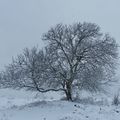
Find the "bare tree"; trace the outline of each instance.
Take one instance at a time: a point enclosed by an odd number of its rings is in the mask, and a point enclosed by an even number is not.
[[[28,90],[36,90],[40,92],[57,91],[62,90],[61,88],[57,89],[55,89],[57,84],[58,85],[59,85],[58,83],[54,78],[53,74],[49,73],[51,72],[49,66],[50,62],[49,55],[45,54],[46,53],[42,50],[40,50],[36,47],[31,48],[33,49],[27,49],[29,48],[24,49],[23,53],[19,55],[18,55],[16,59],[13,59],[12,63],[7,66],[6,65],[6,70],[1,73],[3,77],[1,79],[1,85],[3,85],[5,87],[20,88],[24,88]]]
[[[44,50],[40,50],[36,47],[30,49],[26,48],[21,55],[18,55],[16,59],[13,60],[12,64],[8,65],[2,75],[3,82],[5,86],[9,87],[18,88],[26,88],[32,90],[36,90],[40,92],[57,91],[62,91],[66,94],[67,100],[73,100],[72,95],[74,91],[83,89],[95,92],[102,89],[102,85],[104,85],[110,82],[115,69],[116,60],[118,55],[117,50],[117,44],[115,40],[107,34],[100,33],[100,28],[96,24],[88,23],[77,23],[72,25],[65,25],[59,24],[52,28],[46,33],[44,34],[42,39],[48,42],[48,44]]]
[[[22,78],[22,82],[21,87],[24,87],[28,89],[36,90],[40,92],[57,91],[62,90],[60,89],[54,89],[54,85],[52,85],[56,83],[52,80],[53,75],[52,77],[49,69],[49,61],[50,63],[49,59],[44,51],[38,49],[38,48],[35,47],[31,49],[32,50],[26,48],[24,51],[24,53],[18,56],[18,61],[17,65],[18,63],[23,72],[24,70],[24,78]],[[24,83],[23,85],[23,81],[24,79]]]
[[[72,91],[74,87],[96,91],[99,88],[100,84],[106,83],[108,82],[107,80],[108,72],[112,71],[113,73],[115,61],[117,58],[117,45],[115,40],[111,37],[108,34],[104,35],[100,32],[100,27],[95,24],[90,23],[86,23],[80,24],[82,23],[75,23],[77,24],[69,25],[70,26],[59,24],[55,26],[56,27],[50,29],[47,33],[43,35],[43,40],[45,40],[49,43],[47,47],[48,51],[47,55],[48,54],[50,54],[53,61],[54,62],[50,64],[51,69],[52,69],[54,74],[64,90],[66,94],[68,100],[72,100]]]

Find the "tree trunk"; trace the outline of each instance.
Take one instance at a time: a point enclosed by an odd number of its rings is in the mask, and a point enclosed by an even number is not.
[[[66,85],[66,90],[65,91],[66,97],[68,101],[72,101],[72,91],[70,82],[67,82]]]

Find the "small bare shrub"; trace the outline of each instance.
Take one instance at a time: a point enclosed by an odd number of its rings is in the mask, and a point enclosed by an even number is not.
[[[118,106],[120,104],[119,95],[120,94],[118,94],[114,95],[114,96],[112,104]]]

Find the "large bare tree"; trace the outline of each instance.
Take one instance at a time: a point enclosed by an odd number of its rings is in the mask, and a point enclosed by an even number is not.
[[[118,47],[116,41],[110,35],[101,33],[99,26],[95,24],[91,23],[78,23],[71,25],[65,25],[59,24],[51,28],[48,32],[43,35],[42,39],[48,42],[44,50],[40,50],[35,47],[31,49],[26,48],[21,55],[14,59],[12,63],[6,67],[6,71],[3,72],[0,79],[4,86],[16,88],[25,88],[40,91],[38,92],[58,91],[62,90],[65,94],[68,100],[73,100],[73,92],[82,90],[83,89],[91,91],[98,91],[102,89],[102,85],[104,85],[108,83],[112,80],[112,76],[114,72],[117,58],[118,55],[117,50]]]
[[[47,51],[54,63],[50,63],[50,67],[52,71],[61,85],[65,92],[68,100],[72,100],[72,94],[73,88],[86,89],[92,91],[96,91],[100,89],[100,85],[109,82],[111,73],[113,73],[115,62],[117,58],[117,45],[115,40],[107,34],[104,35],[104,34],[100,32],[100,29],[98,25],[90,23],[86,23],[80,24],[82,23],[75,23],[77,24],[69,25],[65,25],[59,24],[52,28],[45,34],[43,36],[43,40],[49,41],[48,42]]]

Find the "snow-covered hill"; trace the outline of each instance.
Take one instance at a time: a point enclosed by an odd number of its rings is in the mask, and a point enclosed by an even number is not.
[[[23,90],[16,91],[16,90],[7,89],[4,89],[0,90],[0,120],[119,120],[120,118],[120,106],[117,106],[111,105],[111,101],[110,101],[106,99],[105,100],[96,98],[94,102],[91,102],[92,100],[92,98],[84,99],[81,103],[75,102],[69,102],[61,100],[60,101],[60,96],[62,95],[55,93],[48,93],[44,95],[43,94],[39,94],[35,92],[26,92]],[[89,101],[89,102],[85,102],[85,101]]]

